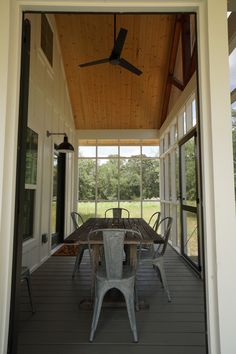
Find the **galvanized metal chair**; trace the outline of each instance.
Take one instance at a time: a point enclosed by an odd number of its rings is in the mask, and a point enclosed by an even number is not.
[[[93,315],[90,336],[90,341],[93,341],[99,318],[101,310],[103,299],[108,290],[115,288],[119,290],[124,296],[131,328],[133,335],[134,342],[138,341],[135,312],[135,300],[137,301],[135,289],[136,272],[137,266],[123,266],[123,257],[124,239],[127,232],[131,232],[133,237],[137,239],[137,244],[140,245],[142,236],[137,230],[117,229],[100,229],[98,230],[93,230],[89,233],[88,240],[90,254],[92,259],[92,242],[91,240],[102,234],[104,256],[105,262],[101,264],[95,272],[95,295]]]
[[[157,232],[158,226],[160,222],[161,213],[159,211],[154,213],[153,213],[149,219],[148,224],[153,228],[155,232]],[[142,251],[145,252],[153,253],[154,249],[155,238],[153,238],[153,244],[147,245],[142,245]]]
[[[128,218],[130,217],[130,213],[128,209],[124,208],[110,208],[105,211],[105,219],[107,216],[107,212],[108,214],[111,210],[112,212],[112,217],[115,218],[122,218],[122,214],[125,213],[126,213]]]
[[[150,226],[156,231],[157,231],[158,226],[160,222],[161,214],[158,210],[157,212],[153,213],[150,218],[148,223],[149,223]]]
[[[153,267],[156,271],[167,294],[168,301],[171,301],[171,298],[167,282],[164,264],[164,258],[165,252],[167,247],[173,220],[171,217],[166,217],[160,221],[156,231],[158,235],[162,237],[163,243],[155,244],[155,239],[153,239],[153,243],[150,247],[142,248],[141,259],[141,264],[149,265]]]
[[[22,283],[25,279],[27,283],[27,285],[29,297],[31,308],[32,313],[36,313],[33,301],[32,290],[31,280],[31,276],[29,268],[25,266],[22,266],[21,271],[21,281]]]
[[[160,222],[157,230],[158,234],[160,229],[160,235],[163,239],[163,243],[156,245],[152,248],[150,248],[149,252],[145,254],[142,253],[141,264],[149,264],[153,266],[157,273],[160,277],[161,282],[167,294],[168,300],[170,303],[171,299],[171,298],[166,277],[166,276],[164,264],[164,257],[168,243],[168,242],[173,221],[174,220],[170,217],[166,217],[160,221]]]
[[[85,250],[89,248],[88,247],[87,245],[81,245],[80,243],[78,253],[76,257],[75,264],[73,269],[72,278],[74,278],[76,273],[79,269],[83,256]],[[84,222],[82,217],[79,213],[75,212],[71,212],[71,216],[73,224],[75,230],[79,228]]]
[[[72,217],[73,226],[75,230],[79,228],[80,225],[84,223],[82,216],[79,213],[75,212],[71,212],[71,219]]]

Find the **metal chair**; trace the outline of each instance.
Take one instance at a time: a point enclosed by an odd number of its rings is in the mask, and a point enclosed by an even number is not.
[[[156,247],[150,248],[149,254],[145,253],[144,258],[142,253],[141,264],[149,264],[153,266],[157,273],[160,277],[161,282],[167,294],[168,300],[170,303],[171,299],[171,298],[167,282],[164,264],[164,256],[167,246],[173,221],[174,220],[170,217],[166,217],[160,221],[157,231],[164,229],[163,235],[162,237],[164,242],[154,246]],[[160,234],[161,236],[161,231]]]
[[[153,213],[150,218],[148,222],[149,225],[153,228],[155,232],[157,232],[158,226],[160,222],[161,213],[159,211],[154,213]],[[146,252],[146,251],[153,252],[151,251],[155,249],[154,248],[155,238],[153,238],[153,244],[151,245],[142,245],[142,250]]]
[[[22,283],[25,279],[27,283],[27,285],[29,297],[31,308],[32,313],[36,313],[33,301],[32,293],[31,276],[29,268],[25,266],[22,266],[21,271],[21,281]]]
[[[150,227],[151,226],[156,232],[158,228],[158,226],[160,222],[161,213],[158,211],[154,213],[153,213],[150,218],[148,224],[149,222]]]
[[[106,210],[105,213],[105,218],[107,217],[107,213],[110,211],[112,211],[113,215],[113,218],[122,218],[122,216],[123,212],[127,213],[127,217],[129,218],[130,217],[130,213],[128,209],[124,208],[110,208]]]
[[[85,250],[89,248],[88,247],[87,245],[81,245],[80,243],[78,253],[76,257],[75,264],[73,269],[72,278],[74,278],[76,273],[79,269],[83,256]],[[75,212],[71,212],[71,216],[73,224],[75,230],[79,228],[84,222],[82,217],[79,213]]]
[[[84,223],[82,216],[79,213],[75,212],[71,212],[71,219],[72,217],[73,226],[75,230],[79,228],[80,225]]]
[[[134,342],[138,341],[135,312],[135,300],[137,301],[135,286],[136,273],[137,265],[132,267],[131,265],[127,266],[123,266],[123,256],[124,240],[126,232],[131,232],[136,239],[137,237],[137,242],[140,246],[141,240],[141,233],[135,230],[119,229],[101,229],[97,230],[93,230],[89,233],[88,240],[89,247],[91,258],[92,256],[92,244],[91,240],[102,233],[104,258],[105,262],[95,270],[95,297],[93,315],[89,342],[93,341],[101,310],[103,299],[108,290],[115,288],[119,290],[124,296],[131,328],[133,335]]]

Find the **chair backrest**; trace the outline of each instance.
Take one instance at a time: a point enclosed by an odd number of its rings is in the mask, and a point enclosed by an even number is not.
[[[122,218],[122,216],[123,212],[127,213],[127,217],[129,218],[130,217],[130,213],[129,210],[128,210],[125,208],[110,208],[106,210],[105,213],[105,218],[107,217],[107,213],[110,211],[112,211],[113,218]]]
[[[148,224],[149,222],[149,225],[155,230],[153,231],[157,231],[158,227],[158,226],[160,222],[161,213],[159,211],[154,213],[153,213],[150,218]]]
[[[138,241],[137,242],[138,249],[141,249],[140,244],[141,246],[141,236],[140,232],[132,229],[96,229],[98,230],[93,230],[89,233],[88,238],[89,249],[91,252],[91,247],[93,240],[94,235],[97,235],[102,232],[104,256],[105,260],[106,275],[107,279],[121,279],[123,274],[123,262],[124,240],[127,233],[131,233],[133,238]]]
[[[82,216],[79,213],[75,212],[71,212],[71,219],[72,217],[73,226],[75,230],[79,228],[80,225],[84,223]]]
[[[114,218],[121,219],[123,217],[123,213],[126,213],[126,217],[130,218],[130,213],[128,209],[122,208],[110,208],[105,211],[105,219],[107,216],[107,212],[108,214],[111,210],[112,212],[112,217]]]
[[[171,217],[165,217],[160,221],[157,229],[157,233],[161,235],[164,241],[164,243],[159,245],[158,249],[157,247],[156,255],[164,255],[164,254],[166,250],[169,238],[172,225],[173,221],[173,218]]]
[[[124,231],[116,230],[104,230],[103,233],[103,240],[104,250],[106,269],[106,274],[108,279],[121,279],[122,277],[123,261],[123,257],[124,241],[125,233]]]

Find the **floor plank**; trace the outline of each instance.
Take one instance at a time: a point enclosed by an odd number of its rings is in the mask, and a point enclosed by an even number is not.
[[[91,321],[92,311],[83,309],[79,306],[79,302],[90,295],[91,272],[88,255],[84,257],[80,270],[77,274],[75,279],[71,278],[75,257],[52,257],[32,274],[32,283],[36,314],[31,314],[26,283],[22,284],[21,294],[18,354],[76,354],[80,353],[87,354],[104,354],[112,350],[112,354],[144,354],[206,354],[205,318],[204,309],[203,283],[170,247],[167,252],[165,264],[168,282],[173,302],[168,302],[167,297],[155,273],[151,267],[145,266],[140,267],[137,278],[139,296],[149,303],[149,309],[141,310],[136,313],[137,324],[139,335],[139,344],[132,343],[132,336],[127,315],[126,308],[111,309],[103,308],[94,342],[92,344],[88,342]]]

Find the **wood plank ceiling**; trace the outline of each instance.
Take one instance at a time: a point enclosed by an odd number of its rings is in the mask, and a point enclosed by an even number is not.
[[[103,58],[110,57],[114,42],[114,14],[58,14],[55,15],[61,48],[75,123],[76,129],[159,129],[161,124],[161,114],[164,97],[164,89],[167,81],[169,59],[172,42],[175,19],[175,15],[157,14],[153,15],[147,14],[117,14],[116,21],[116,31],[118,35],[120,27],[126,28],[128,32],[122,54],[125,59],[144,72],[141,76],[134,75],[125,69],[107,63],[99,65],[81,68],[79,64]]]

